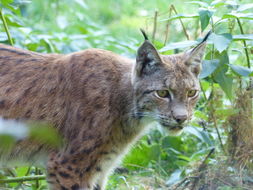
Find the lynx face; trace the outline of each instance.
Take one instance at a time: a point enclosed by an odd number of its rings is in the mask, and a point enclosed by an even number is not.
[[[182,130],[186,122],[191,118],[193,109],[199,97],[200,87],[198,79],[198,75],[200,71],[200,65],[204,53],[205,45],[204,41],[193,49],[184,53],[173,55],[159,55],[159,54],[151,43],[147,39],[138,50],[137,59],[133,74],[133,81],[135,101],[135,107],[134,114],[141,119],[148,118],[158,122],[171,133],[176,133]]]

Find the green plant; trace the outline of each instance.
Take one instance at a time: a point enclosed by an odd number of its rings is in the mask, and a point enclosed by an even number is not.
[[[38,1],[16,0],[1,0],[0,5],[0,42],[43,53],[68,53],[91,47],[107,49],[130,57],[134,57],[135,52],[142,39],[138,32],[140,27],[146,29],[157,48],[164,54],[171,54],[191,47],[199,42],[199,37],[211,29],[213,33],[208,42],[207,52],[200,77],[203,92],[192,121],[182,136],[176,137],[171,137],[160,131],[155,130],[143,138],[140,142],[123,161],[123,166],[128,169],[130,173],[116,174],[110,180],[108,189],[128,189],[132,186],[138,189],[151,188],[155,189],[162,188],[167,189],[166,184],[172,188],[175,184],[183,189],[186,181],[190,185],[195,176],[199,177],[200,181],[194,182],[198,188],[203,182],[203,173],[209,172],[206,179],[210,176],[215,176],[209,183],[214,183],[217,172],[214,167],[232,158],[231,152],[236,152],[236,144],[230,141],[236,136],[241,138],[240,134],[234,133],[235,129],[242,131],[250,131],[252,118],[249,114],[249,124],[243,124],[239,117],[245,113],[251,113],[252,105],[252,99],[241,98],[246,93],[252,93],[252,61],[253,31],[251,26],[253,21],[253,5],[250,0],[240,1],[224,1],[220,0],[196,1],[170,1],[174,5],[169,5],[167,0],[163,0],[155,2],[150,0],[128,1],[109,0],[88,2],[80,0],[70,1],[48,0]],[[0,169],[0,187],[27,189],[47,189],[43,174],[44,170],[33,167],[17,167],[9,169]],[[238,170],[230,162],[227,167],[223,169],[223,182],[219,182],[217,189],[240,189],[240,179],[236,187],[230,182],[239,179]],[[252,189],[252,184],[248,175],[242,175],[242,181]],[[1,145],[6,143],[9,139],[1,136]],[[242,105],[249,105],[246,111],[242,113]],[[209,154],[215,146],[215,153]],[[246,166],[243,174],[249,172]],[[202,164],[205,169],[198,171]],[[244,99],[243,104],[237,103]],[[136,182],[135,178],[142,182]],[[251,165],[252,161],[246,164]]]

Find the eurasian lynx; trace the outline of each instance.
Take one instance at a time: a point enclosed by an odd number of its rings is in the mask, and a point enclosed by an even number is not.
[[[48,151],[47,169],[48,173],[48,182],[53,190],[79,190],[104,189],[107,177],[117,165],[122,157],[127,151],[129,146],[135,142],[143,133],[149,123],[155,121],[172,133],[180,131],[184,127],[184,123],[191,118],[193,109],[198,99],[200,89],[198,77],[207,37],[196,47],[184,53],[172,55],[160,55],[144,34],[145,40],[138,50],[136,61],[125,58],[106,50],[90,49],[66,55],[35,53],[0,44],[0,114],[3,118],[49,122],[54,125],[64,139],[64,146],[56,150],[47,150],[46,146],[30,143],[29,138],[19,142],[8,159],[19,156],[20,152],[29,158],[43,151]]]

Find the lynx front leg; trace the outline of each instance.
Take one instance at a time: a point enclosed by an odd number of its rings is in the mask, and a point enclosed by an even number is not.
[[[72,160],[63,156],[59,154],[51,154],[49,160],[47,164],[48,182],[51,190],[92,190],[92,184],[91,184],[88,176],[86,177],[84,176],[82,171],[80,169],[80,164],[77,163],[76,160]]]
[[[102,172],[98,177],[96,185],[95,184],[94,190],[105,190],[106,185],[108,177],[108,176],[107,172]]]

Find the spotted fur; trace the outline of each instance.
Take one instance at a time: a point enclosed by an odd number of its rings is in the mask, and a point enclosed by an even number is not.
[[[182,123],[178,124],[178,117],[185,116],[184,120],[188,120],[192,114],[192,110],[199,97],[187,98],[187,91],[193,89],[200,90],[199,83],[197,78],[200,68],[200,64],[203,54],[204,45],[200,43],[199,47],[181,54],[166,56],[159,54],[147,38],[138,51],[136,61],[122,57],[109,51],[97,49],[90,49],[66,55],[52,54],[40,54],[0,44],[0,115],[7,119],[18,119],[24,121],[30,120],[35,121],[45,121],[51,123],[59,132],[63,138],[65,143],[61,148],[47,150],[47,162],[48,182],[52,190],[105,190],[106,179],[120,161],[122,156],[127,152],[129,146],[136,141],[151,122],[156,121],[170,131],[177,131],[183,127]],[[25,139],[18,142],[15,148],[8,158],[17,157],[22,153],[29,159],[45,149],[43,145],[29,139]],[[156,91],[167,88],[171,94],[170,98],[157,98]],[[194,64],[190,63],[194,59]]]

